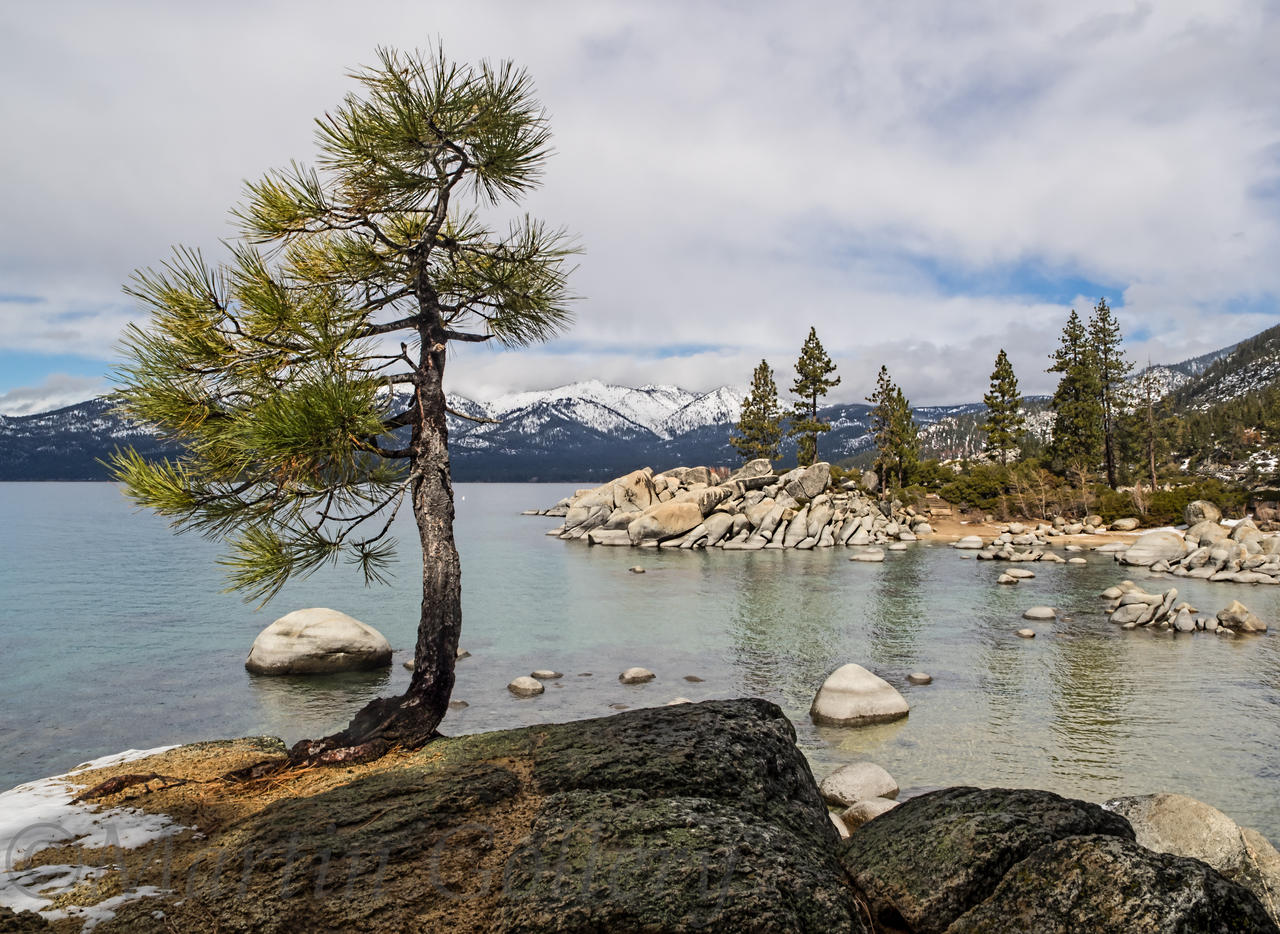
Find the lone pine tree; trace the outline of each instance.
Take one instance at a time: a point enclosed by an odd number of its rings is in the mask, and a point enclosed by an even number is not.
[[[1120,327],[1105,298],[1101,298],[1095,306],[1088,325],[1090,349],[1094,358],[1098,385],[1103,445],[1103,458],[1108,486],[1114,490],[1117,485],[1117,433],[1120,416],[1125,401],[1122,397],[1127,379],[1132,370],[1132,364],[1127,359],[1123,350]]]
[[[764,457],[771,461],[778,459],[783,432],[777,389],[772,370],[764,359],[754,370],[750,392],[744,402],[739,420],[736,426],[736,434],[731,435],[730,443],[746,461]]]
[[[160,271],[140,270],[127,290],[150,308],[150,323],[129,329],[118,397],[122,411],[185,445],[174,461],[149,463],[130,450],[114,456],[113,471],[134,501],[172,519],[175,527],[227,541],[230,583],[254,598],[270,599],[287,580],[345,558],[371,581],[381,580],[393,550],[392,519],[407,501],[413,513],[422,550],[422,597],[412,680],[403,696],[373,700],[337,735],[295,745],[294,762],[336,762],[375,757],[393,745],[418,746],[434,736],[451,694],[461,622],[460,569],[453,533],[454,508],[443,379],[451,344],[488,341],[514,348],[548,339],[568,324],[567,257],[575,251],[564,234],[526,217],[499,233],[482,222],[478,209],[516,201],[536,185],[549,151],[549,124],[526,72],[509,64],[452,64],[438,49],[426,54],[378,50],[378,65],[353,74],[359,89],[316,123],[317,168],[293,165],[247,185],[247,201],[235,211],[242,230],[225,265],[210,266],[197,251],[179,248]]]
[[[818,418],[818,401],[842,380],[839,376],[832,378],[836,366],[823,347],[816,334],[815,328],[811,327],[795,366],[797,376],[791,388],[792,394],[798,397],[788,414],[790,436],[798,436],[797,463],[803,467],[818,461],[818,435],[831,430],[831,424]]]
[[[1103,422],[1100,381],[1095,359],[1086,329],[1073,309],[1062,333],[1059,346],[1051,356],[1053,362],[1048,371],[1062,374],[1051,402],[1054,418],[1051,452],[1061,470],[1091,470],[1098,464],[1103,444]]]
[[[1025,423],[1016,375],[1004,349],[999,350],[991,378],[989,391],[984,396],[984,402],[987,408],[987,416],[983,426],[986,433],[986,451],[998,453],[1002,465],[1007,465],[1010,449],[1016,447]]]
[[[918,433],[909,402],[900,388],[891,379],[886,366],[882,365],[878,374],[876,390],[865,400],[873,404],[871,416],[873,437],[877,448],[876,469],[879,476],[881,489],[886,489],[889,476],[893,476],[900,488],[916,462],[919,448]]]

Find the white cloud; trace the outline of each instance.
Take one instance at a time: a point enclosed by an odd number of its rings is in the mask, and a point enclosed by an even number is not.
[[[1213,349],[1273,323],[1280,286],[1280,99],[1276,98],[1280,25],[1268,6],[1235,0],[1215,4],[985,3],[965,4],[519,4],[279,3],[206,6],[155,3],[15,5],[0,15],[0,115],[13,143],[0,150],[7,222],[0,231],[0,291],[46,296],[40,309],[0,307],[0,347],[105,356],[131,311],[117,291],[133,267],[160,262],[173,241],[216,249],[243,178],[311,152],[311,121],[348,90],[344,73],[383,43],[420,47],[438,36],[456,58],[509,57],[528,66],[552,115],[558,152],[530,209],[579,233],[586,250],[573,286],[583,297],[569,353],[460,354],[449,374],[453,388],[480,395],[591,376],[621,382],[676,382],[693,389],[746,380],[761,355],[786,369],[812,323],[845,372],[844,397],[861,398],[884,361],[917,403],[977,398],[999,345],[1007,346],[1027,392],[1049,387],[1042,368],[1070,304],[1046,300],[1021,281],[1030,273],[1112,284],[1124,293],[1120,315],[1138,359],[1171,360]],[[711,351],[655,357],[652,347],[707,346]]]
[[[69,406],[106,391],[108,387],[105,379],[70,376],[62,373],[52,373],[37,386],[19,387],[0,393],[0,415],[19,416],[39,413]]]

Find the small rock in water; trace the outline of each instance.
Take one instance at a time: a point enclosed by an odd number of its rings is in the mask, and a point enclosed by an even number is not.
[[[817,693],[811,706],[810,717],[818,724],[840,726],[859,726],[896,720],[908,715],[909,705],[899,692],[886,682],[861,666],[854,664],[845,664],[828,676]]]
[[[471,653],[463,648],[459,647],[456,652],[455,656],[455,660],[459,660],[471,657]]]
[[[563,678],[563,673],[549,669],[539,669],[531,672],[530,677],[539,680],[557,680]]]
[[[1010,576],[1017,578],[1034,578],[1035,576],[1034,572],[1024,568],[1010,568],[1005,573]]]
[[[1051,620],[1056,618],[1056,612],[1052,607],[1044,606],[1034,606],[1023,612],[1023,618],[1031,620]]]
[[[470,705],[464,700],[451,700],[448,705],[450,709],[458,710],[467,708]]]
[[[882,562],[886,559],[883,550],[877,549],[870,549],[870,550],[856,554],[850,557],[849,561],[860,562]]]
[[[626,670],[619,675],[619,680],[625,684],[634,684],[645,683],[653,680],[657,676],[653,672],[641,667],[633,667]]]
[[[840,815],[841,823],[852,833],[864,824],[897,806],[899,802],[888,798],[876,797],[855,803]]]
[[[1003,585],[1016,585],[1019,579],[1009,574],[1003,573],[997,578],[997,583]]]
[[[1028,639],[1035,638],[1036,634],[1035,631],[1029,628],[1024,628],[1017,631],[1016,635],[1022,638],[1026,638]]]
[[[875,763],[863,761],[845,765],[823,779],[819,788],[821,796],[830,804],[850,807],[858,802],[878,797],[895,798],[899,792],[899,785],[884,768]]]
[[[403,667],[407,670],[411,671],[415,670],[415,661],[412,659],[403,662]]]
[[[684,680],[691,683],[699,683],[704,682],[705,679],[695,675],[687,675],[683,677],[683,681]]]
[[[1088,563],[1086,558],[1080,557],[1073,557],[1067,560],[1067,564],[1078,565],[1084,565]]]
[[[889,551],[904,551],[908,549],[908,547],[905,543],[900,541],[901,542],[896,542],[887,546]]]
[[[667,702],[666,706],[671,706],[694,703],[693,701],[687,698],[682,697],[678,697]]]
[[[923,672],[913,672],[907,676],[908,682],[917,685],[926,685],[932,683],[932,676]]]
[[[615,710],[624,710],[629,709],[627,705],[614,703],[616,704],[610,704],[608,708]]]
[[[528,697],[543,694],[545,689],[542,683],[531,677],[521,675],[508,684],[508,689],[513,695],[524,697]]]
[[[646,573],[645,567],[639,566],[634,566],[629,569],[629,571],[634,574],[642,574]]]
[[[592,677],[594,673],[590,672],[581,672],[576,676],[581,677]]]

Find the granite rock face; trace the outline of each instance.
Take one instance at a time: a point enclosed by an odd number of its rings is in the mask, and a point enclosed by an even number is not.
[[[839,861],[839,839],[790,724],[775,705],[761,700],[732,700],[637,710],[599,719],[437,740],[386,770],[370,772],[323,794],[282,800],[209,840],[208,859],[228,868],[222,878],[199,872],[178,904],[143,899],[99,931],[219,931],[225,934],[284,934],[297,931],[369,932],[428,930],[531,932],[661,930],[868,932]],[[316,878],[327,879],[324,896],[316,896]],[[168,914],[162,922],[150,916],[158,906]]]
[[[1198,860],[1153,852],[1137,843],[1133,829],[1125,818],[1101,807],[1042,791],[956,787],[922,795],[884,812],[852,834],[842,859],[880,929],[921,934],[1001,934],[1015,930],[1027,934],[1138,934],[1240,932],[1275,934],[1278,930],[1254,895]]]
[[[1094,835],[1061,839],[1042,847],[1011,869],[990,897],[964,914],[946,929],[947,934],[1003,934],[1010,931],[1061,934],[1087,931],[1091,934],[1219,934],[1223,932],[1275,932],[1277,928],[1252,894],[1199,860],[1156,853],[1120,836]]]
[[[926,934],[945,931],[955,919],[991,896],[1007,871],[1038,849],[1059,839],[1086,834],[1108,834],[1132,840],[1134,834],[1126,820],[1095,805],[1040,791],[955,787],[909,799],[858,829],[841,859],[854,882],[865,893],[876,922]]]
[[[1205,803],[1184,795],[1167,793],[1120,798],[1108,801],[1105,806],[1128,819],[1135,830],[1137,842],[1153,851],[1202,860],[1227,878],[1242,885],[1255,894],[1273,920],[1280,924],[1280,852],[1264,837],[1256,831],[1241,827],[1227,815]]]

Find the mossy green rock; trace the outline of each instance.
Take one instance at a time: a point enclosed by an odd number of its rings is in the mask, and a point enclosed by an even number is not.
[[[864,893],[878,923],[922,934],[936,934],[945,930],[959,916],[991,895],[1011,867],[1042,847],[1062,838],[1090,834],[1105,834],[1133,840],[1135,834],[1126,820],[1091,803],[1063,798],[1047,791],[954,787],[912,798],[863,826],[853,834],[841,859],[853,880]]]
[[[158,900],[131,904],[101,930],[162,931],[167,923],[181,930],[283,934],[287,932],[688,930],[864,932],[855,900],[839,861],[839,841],[789,723],[775,705],[760,700],[735,700],[637,710],[601,719],[437,740],[393,768],[362,774],[343,786],[311,796],[280,801],[210,839],[204,870],[191,874],[185,901],[166,903],[164,921],[151,917]]]
[[[1010,870],[990,897],[963,915],[947,929],[947,934],[1002,934],[1011,930],[1038,934],[1073,934],[1084,929],[1095,934],[1219,934],[1274,934],[1278,929],[1255,896],[1238,884],[1230,881],[1199,860],[1154,852],[1126,839],[1112,836],[1070,837],[1042,847]]]

